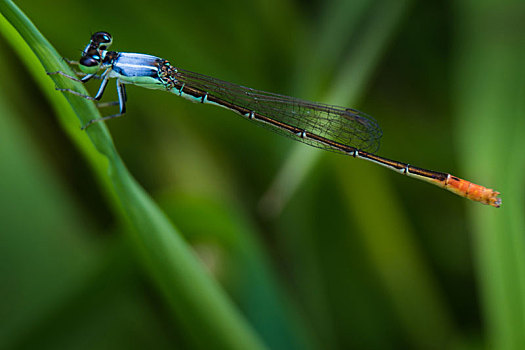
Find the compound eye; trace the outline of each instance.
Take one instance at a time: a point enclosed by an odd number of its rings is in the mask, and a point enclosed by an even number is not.
[[[92,35],[91,41],[99,44],[103,44],[106,46],[107,46],[111,45],[112,41],[112,38],[110,34],[106,32],[102,31],[101,32],[97,32]]]
[[[88,67],[94,67],[100,65],[100,60],[101,60],[100,56],[96,55],[87,55],[80,58],[79,63],[81,66]]]

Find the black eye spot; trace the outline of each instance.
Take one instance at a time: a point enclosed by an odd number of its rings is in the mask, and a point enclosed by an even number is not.
[[[91,39],[92,41],[100,44],[103,43],[109,43],[109,45],[112,41],[112,38],[110,34],[106,32],[97,32],[93,34]]]
[[[93,57],[89,56],[84,56],[79,60],[79,64],[88,67],[92,67],[96,66],[100,64],[100,58],[99,56],[98,60]]]

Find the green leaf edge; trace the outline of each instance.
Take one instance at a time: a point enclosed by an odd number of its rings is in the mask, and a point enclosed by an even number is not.
[[[127,231],[137,247],[142,261],[158,286],[176,318],[189,336],[188,340],[201,348],[212,346],[216,348],[233,349],[259,349],[265,346],[215,281],[208,276],[188,245],[182,240],[181,236],[160,209],[129,173],[115,148],[108,130],[103,123],[97,123],[84,132],[74,127],[70,117],[66,119],[63,114],[61,120],[79,149],[84,149],[94,167],[98,182],[111,184],[111,193],[116,197],[128,223],[132,229]],[[58,53],[33,24],[12,1],[2,0],[0,4],[0,11],[15,31],[11,30],[5,25],[0,26],[1,32],[12,42],[21,42],[19,38],[12,38],[16,31],[33,53],[34,57],[23,57],[30,67],[42,66],[44,70],[30,70],[36,80],[43,85],[48,84],[46,94],[60,96],[42,73],[60,71],[73,75],[75,74]],[[83,125],[91,119],[100,117],[98,110],[93,102],[70,94],[64,95],[72,110]],[[53,81],[60,87],[73,89],[78,92],[88,94],[81,84],[59,76],[52,76]],[[56,109],[62,112],[66,106],[62,98],[51,97],[50,101]],[[103,157],[88,149],[91,145],[87,141],[83,134],[87,135],[95,148]],[[15,51],[27,54],[28,50],[15,47]]]

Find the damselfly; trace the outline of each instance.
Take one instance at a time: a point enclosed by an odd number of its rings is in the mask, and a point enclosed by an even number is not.
[[[90,42],[85,48],[78,63],[80,70],[86,75],[79,79],[61,72],[54,72],[48,74],[58,74],[84,83],[95,77],[100,77],[102,81],[96,95],[91,97],[69,89],[56,89],[94,100],[100,101],[110,78],[116,78],[120,113],[89,121],[83,129],[94,123],[118,117],[125,113],[127,98],[125,84],[132,84],[147,88],[169,91],[194,102],[218,105],[279,133],[315,147],[336,152],[370,161],[395,171],[436,185],[466,198],[496,207],[502,203],[498,192],[446,173],[428,170],[397,161],[384,158],[374,154],[377,150],[382,133],[380,128],[374,119],[358,110],[312,102],[277,94],[256,90],[178,68],[165,59],[145,54],[107,51],[113,40],[108,32],[98,32],[92,35]],[[101,75],[97,76],[98,71],[102,71]]]

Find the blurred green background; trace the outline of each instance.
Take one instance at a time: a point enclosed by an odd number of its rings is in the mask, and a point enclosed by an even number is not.
[[[356,108],[376,117],[384,132],[380,155],[462,177],[502,192],[503,206],[496,210],[359,160],[313,149],[259,128],[228,111],[188,102],[170,94],[129,86],[126,117],[106,123],[125,166],[166,215],[205,267],[206,273],[219,283],[218,292],[254,342],[272,349],[522,349],[525,343],[524,136],[525,126],[525,2],[517,0],[403,1],[371,0],[342,1],[240,0],[160,2],[128,1],[25,1],[17,4],[64,58],[77,59],[93,31],[107,30],[114,36],[113,50],[147,53],[167,58],[176,66],[258,89]],[[191,277],[189,297],[170,284],[171,271],[162,269],[164,257],[180,255],[167,247],[154,264],[158,246],[146,245],[148,231],[135,226],[142,214],[122,198],[87,155],[90,142],[77,119],[62,117],[71,110],[39,65],[26,64],[9,23],[3,18],[0,47],[0,222],[1,239],[0,349],[246,348],[243,342],[235,343],[241,329],[191,310]],[[205,333],[201,324],[224,327],[231,344]],[[104,100],[117,99],[113,84],[109,85]],[[96,81],[87,85],[92,94],[98,88]],[[5,15],[7,1],[2,0],[0,8]],[[195,287],[197,305],[202,291]]]

